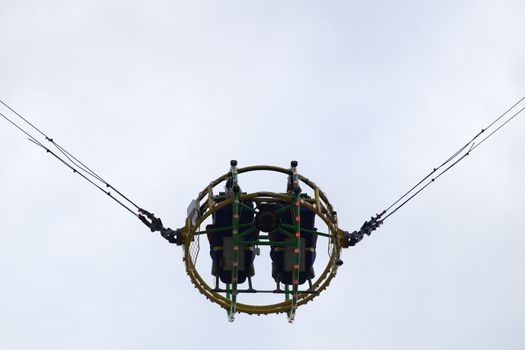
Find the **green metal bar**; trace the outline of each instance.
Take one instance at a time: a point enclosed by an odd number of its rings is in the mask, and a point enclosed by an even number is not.
[[[195,232],[195,235],[205,234],[212,233],[216,233],[224,231],[227,231],[232,229],[232,226],[228,226],[224,227],[218,228],[203,230],[204,231],[199,231]]]
[[[238,204],[243,208],[248,210],[254,213],[256,213],[255,209],[241,202]]]
[[[233,249],[232,260],[232,274],[231,281],[232,287],[230,309],[229,308],[228,318],[230,322],[233,322],[237,311],[237,292],[239,249],[237,242],[237,236],[239,232],[239,219],[240,215],[239,211],[241,191],[239,191],[236,162],[231,161],[231,174],[233,194],[232,213],[232,245]]]
[[[237,289],[238,271],[239,251],[239,247],[237,241],[238,230],[239,214],[239,202],[240,192],[233,192],[232,218],[232,242],[233,250],[232,273],[232,294],[229,315],[229,319],[231,323],[234,319],[234,317],[237,310]],[[233,184],[236,185],[236,178],[234,178]]]
[[[317,232],[317,231],[301,229],[302,233],[304,231],[306,231],[306,233],[317,234],[317,235],[329,238],[331,237],[330,234],[322,232]]]
[[[279,214],[283,213],[285,211],[288,209],[292,208],[295,205],[292,203],[288,205],[277,210],[276,212]]]
[[[230,284],[228,284],[230,283],[226,284],[226,297],[229,301],[230,300],[231,294]]]
[[[211,233],[221,232],[223,231],[232,230],[233,226],[225,226],[227,227],[216,228],[207,230],[199,231],[195,232],[195,236],[196,235]],[[239,223],[238,228],[242,228],[246,227],[251,226],[254,224],[252,223],[247,223],[245,224],[240,224]]]
[[[302,228],[301,229],[301,233],[317,234],[318,235],[326,237],[330,237],[330,235],[326,233],[320,232],[313,230]],[[284,223],[280,225],[288,229],[295,229],[295,225],[285,224]]]
[[[236,238],[242,238],[257,230],[257,229],[254,224],[250,229],[247,230],[242,232],[242,233],[237,234]],[[241,225],[237,226],[240,227],[240,226]]]
[[[266,241],[237,241],[236,243],[243,246],[247,245],[251,245],[272,246],[281,247],[286,246],[295,246],[297,242],[293,241],[272,242]]]
[[[288,317],[289,323],[294,321],[297,308],[298,298],[299,276],[301,266],[300,265],[301,260],[300,256],[301,238],[301,228],[300,215],[301,201],[300,194],[294,194],[294,208],[293,213],[295,225],[295,239],[296,245],[294,249],[294,264],[292,272],[292,289],[291,308]],[[296,176],[294,173],[294,178]]]
[[[291,232],[285,230],[280,227],[278,227],[277,230],[285,235],[290,238],[295,239],[294,233],[293,235]]]

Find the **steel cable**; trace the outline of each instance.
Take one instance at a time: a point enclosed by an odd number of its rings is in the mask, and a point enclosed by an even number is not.
[[[468,156],[469,154],[497,132],[522,112],[525,108],[524,106],[516,112],[504,122],[478,143],[474,143],[484,132],[488,130],[504,117],[517,107],[521,102],[525,100],[525,95],[515,103],[486,127],[479,132],[462,147],[440,165],[435,168],[408,191],[400,197],[386,209],[382,211],[378,218],[389,212],[389,214],[382,218],[381,223],[396,212],[425,189],[432,183]],[[438,172],[442,168],[454,160],[453,163],[433,178],[430,177]],[[430,178],[431,179],[421,187],[420,186]],[[396,205],[404,199],[405,199],[401,204]],[[464,153],[464,152],[468,147],[468,151]],[[462,157],[457,158],[460,154]],[[394,206],[394,210],[390,211]]]
[[[6,115],[0,112],[0,116],[2,117],[28,137],[31,142],[40,147],[49,153],[63,164],[94,186],[103,192],[133,215],[137,217],[137,213],[119,199],[112,195],[110,191],[105,190],[101,185],[96,183],[94,180],[98,181],[106,187],[111,189],[127,202],[137,209],[141,208],[137,205],[125,195],[110,184],[56,142],[42,131],[7,104],[0,99],[0,103],[6,107],[17,116],[29,125],[40,134],[48,141],[56,147],[57,149],[66,159],[61,157],[50,149],[45,146],[33,135]]]

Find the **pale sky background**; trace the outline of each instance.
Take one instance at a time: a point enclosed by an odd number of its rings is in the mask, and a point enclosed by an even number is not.
[[[0,96],[139,204],[161,216],[168,227],[182,226],[188,204],[209,181],[227,171],[230,158],[236,158],[241,166],[260,164],[288,166],[291,159],[298,159],[300,171],[324,189],[338,211],[342,229],[355,230],[373,213],[380,211],[525,93],[525,3],[521,1],[261,1],[4,1],[0,1]],[[328,290],[314,302],[299,309],[296,323],[289,326],[284,315],[262,317],[239,315],[235,323],[227,323],[225,312],[199,294],[185,275],[181,249],[150,233],[141,223],[33,145],[7,123],[0,119],[0,209],[3,214],[0,235],[0,349],[225,349],[233,347],[251,349],[525,349],[525,239],[523,226],[525,186],[524,116],[514,121],[353,249],[343,252],[345,264]],[[272,184],[249,190],[280,190],[284,184]]]

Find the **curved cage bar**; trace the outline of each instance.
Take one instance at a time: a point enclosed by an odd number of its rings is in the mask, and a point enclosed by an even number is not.
[[[205,189],[200,192],[195,202],[198,212],[193,216],[189,212],[183,232],[184,244],[184,260],[186,271],[195,287],[209,300],[227,310],[231,321],[235,313],[260,314],[287,313],[291,323],[295,315],[296,308],[311,301],[327,288],[337,271],[337,264],[341,251],[341,245],[339,239],[336,214],[326,196],[314,183],[305,177],[295,173],[296,178],[313,190],[315,196],[301,198],[300,193],[281,193],[264,191],[251,193],[241,193],[216,201],[217,197],[213,193],[213,189],[218,185],[231,179],[233,174],[236,183],[238,174],[255,171],[270,171],[282,173],[291,176],[295,175],[292,170],[273,166],[253,166],[238,169],[231,167],[235,172],[229,172],[212,181]],[[284,246],[294,244],[297,260],[294,266],[297,270],[293,275],[293,283],[282,292],[285,296],[285,300],[281,302],[262,305],[255,305],[237,302],[237,297],[240,292],[237,288],[238,265],[237,249],[250,244],[255,246],[264,245],[270,245],[274,247],[279,244]],[[200,235],[218,231],[225,229],[208,229],[200,231],[202,225],[219,211],[230,206],[234,215],[232,226],[227,228],[233,230],[233,239],[234,258],[231,282],[225,289],[214,288],[207,283],[198,272],[196,265]],[[261,203],[281,203],[284,207],[280,210],[290,207],[296,215],[295,225],[282,224],[277,228],[287,235],[291,235],[295,232],[297,239],[289,238],[284,242],[271,241],[268,236],[254,241],[247,241],[243,238],[246,234],[238,234],[240,225],[238,219],[238,208],[248,202],[253,203],[257,206]],[[328,258],[326,266],[318,277],[309,281],[310,287],[307,291],[298,289],[299,260],[299,249],[301,241],[301,235],[312,234],[322,236],[328,240]],[[302,207],[306,209],[322,220],[328,229],[328,233],[319,233],[302,228],[299,222],[300,218],[299,211]],[[244,224],[246,232],[255,230],[255,219],[251,224]],[[249,293],[256,293],[261,291],[251,289]]]

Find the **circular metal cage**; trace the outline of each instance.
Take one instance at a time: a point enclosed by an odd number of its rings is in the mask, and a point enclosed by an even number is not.
[[[259,314],[287,313],[290,323],[294,320],[297,307],[308,303],[326,289],[336,274],[341,251],[341,232],[337,226],[337,215],[325,194],[314,182],[296,172],[296,163],[292,162],[292,168],[288,169],[274,166],[253,166],[242,168],[236,168],[236,162],[232,161],[230,171],[211,182],[206,188],[201,191],[188,210],[188,216],[182,233],[183,237],[184,260],[186,271],[195,287],[208,299],[227,310],[230,321],[233,321],[235,313]],[[280,244],[290,246],[295,255],[293,282],[282,290],[272,291],[285,295],[282,302],[264,305],[254,305],[237,302],[237,296],[243,292],[255,293],[262,292],[252,288],[248,290],[239,290],[237,283],[239,246],[242,250],[248,244],[256,247],[264,245],[274,247]],[[220,229],[229,231],[232,235],[231,255],[233,260],[231,284],[222,289],[208,285],[198,272],[196,266],[197,259],[200,248],[199,237],[204,234],[209,235],[217,231],[206,228],[201,231],[201,225],[219,211],[227,207],[232,209],[232,226]],[[287,235],[286,242],[273,242],[270,236],[262,236],[254,241],[247,242],[238,228],[243,225],[244,232],[251,232],[261,229],[255,221],[239,225],[239,208],[246,207],[245,202],[255,203],[254,213],[257,214],[261,203],[281,203],[282,211],[289,210],[295,220],[291,224],[277,223],[275,229]],[[301,237],[309,234],[315,234],[328,240],[328,263],[319,276],[310,282],[308,290],[301,290],[297,277],[300,270],[301,258]],[[288,191],[283,193],[268,192],[241,193],[239,189],[237,176],[243,173],[256,171],[277,172],[288,176]],[[301,211],[308,210],[324,222],[329,232],[319,232],[305,229],[300,223]],[[223,182],[232,190],[221,197],[214,195],[214,188]],[[306,196],[299,188],[304,184],[313,191],[313,196]]]

